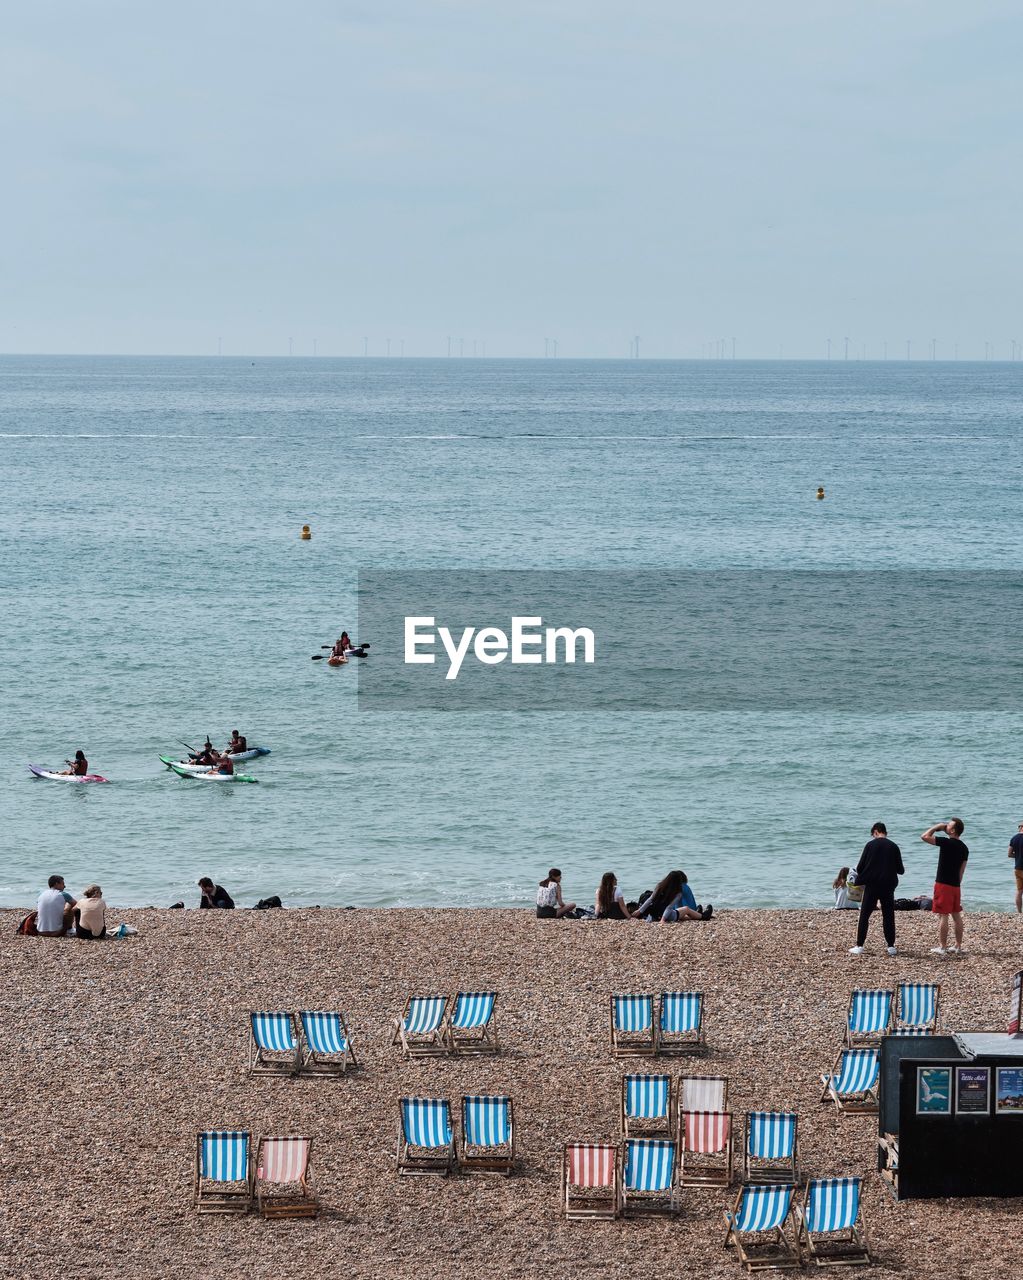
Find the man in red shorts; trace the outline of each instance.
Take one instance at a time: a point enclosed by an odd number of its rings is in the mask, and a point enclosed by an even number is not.
[[[932,825],[921,836],[921,840],[938,847],[938,862],[933,897],[932,911],[940,916],[939,931],[939,946],[931,949],[933,954],[963,953],[963,923],[961,907],[961,884],[969,854],[968,848],[961,838],[965,824],[960,818],[953,818],[945,822]],[[948,947],[948,923],[950,915],[953,920],[955,943]],[[937,832],[946,833],[939,836]]]

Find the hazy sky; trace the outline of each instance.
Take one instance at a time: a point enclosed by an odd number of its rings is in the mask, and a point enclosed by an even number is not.
[[[39,0],[4,7],[0,115],[3,144],[1,351],[186,353],[283,354],[353,354],[369,351],[443,355],[448,334],[490,355],[543,355],[544,337],[557,337],[560,355],[626,355],[635,333],[645,356],[696,356],[722,337],[746,355],[821,355],[829,335],[835,354],[906,350],[922,356],[934,336],[940,354],[982,355],[986,339],[1004,356],[1010,339],[1022,339],[1020,105],[1023,17],[1017,0],[617,0],[304,0],[300,5],[262,0]]]

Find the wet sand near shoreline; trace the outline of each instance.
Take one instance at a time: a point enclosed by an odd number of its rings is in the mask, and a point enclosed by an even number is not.
[[[691,1070],[728,1075],[736,1129],[746,1109],[798,1110],[803,1170],[807,1176],[865,1175],[864,1212],[877,1265],[858,1274],[985,1278],[1016,1270],[1021,1205],[1015,1200],[892,1201],[876,1173],[877,1117],[843,1117],[819,1102],[820,1080],[840,1048],[849,991],[855,985],[892,986],[901,979],[942,982],[942,1024],[951,1031],[1004,1028],[1012,972],[1022,966],[1023,920],[1008,914],[967,916],[966,956],[935,958],[936,920],[927,913],[899,913],[900,955],[887,957],[875,919],[865,957],[849,957],[856,913],[734,911],[703,924],[657,927],[624,922],[538,921],[526,910],[321,910],[251,912],[113,911],[139,929],[138,937],[96,945],[16,936],[17,911],[0,911],[2,1086],[0,1090],[0,1275],[37,1277],[163,1276],[529,1276],[742,1275],[733,1250],[724,1250],[722,1212],[736,1190],[684,1189],[681,1216],[610,1223],[565,1223],[559,1216],[560,1149],[565,1140],[617,1139],[621,1078],[631,1069],[687,1072],[686,1059],[614,1060],[609,1055],[608,998],[613,992],[700,989],[711,1055]],[[316,1222],[196,1216],[190,1195],[195,1133],[205,1128],[248,1128],[253,1135],[301,1133],[314,1137],[313,1174],[324,1211]],[[457,1111],[462,1093],[509,1093],[514,1100],[520,1169],[513,1177],[399,1178],[394,1167],[399,1098],[405,1095],[448,1097]],[[247,1078],[243,1068],[248,1009],[342,1008],[347,1012],[361,1068],[342,1080]],[[406,1062],[389,1044],[391,1023],[410,992],[495,989],[502,1051],[498,1056]]]

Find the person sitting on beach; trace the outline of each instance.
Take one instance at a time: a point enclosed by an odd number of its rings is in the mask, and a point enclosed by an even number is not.
[[[57,937],[66,935],[74,922],[74,911],[77,904],[70,894],[66,892],[64,878],[59,875],[51,875],[48,880],[48,888],[41,893],[37,902],[36,929],[40,936]]]
[[[697,904],[685,873],[680,870],[673,870],[659,882],[653,891],[638,907],[639,915],[646,921],[659,921],[663,924],[684,920],[709,920],[714,909],[709,903],[706,909]]]
[[[552,867],[545,878],[540,881],[536,897],[536,917],[542,919],[561,918],[574,912],[576,908],[575,903],[565,903],[562,896],[561,883],[562,871]]]
[[[93,884],[84,889],[82,898],[78,900],[75,910],[76,930],[76,937],[86,940],[98,940],[106,937],[106,906],[100,886]]]
[[[200,909],[234,909],[235,905],[234,901],[223,887],[216,884],[208,877],[203,877],[198,882],[201,892]]]
[[[833,888],[835,896],[834,910],[849,909],[859,909],[860,900],[854,900],[849,891],[851,886],[849,878],[850,874],[850,867],[841,867],[833,883]]]
[[[231,738],[225,750],[225,753],[235,754],[247,751],[247,738],[241,735],[237,729],[231,730]]]
[[[74,776],[83,777],[88,774],[88,761],[83,751],[79,750],[75,752],[74,762],[69,761],[69,768],[60,772],[61,776]]]
[[[632,911],[626,903],[614,872],[608,872],[603,875],[596,893],[595,908],[595,918],[616,920],[640,918],[638,914]]]

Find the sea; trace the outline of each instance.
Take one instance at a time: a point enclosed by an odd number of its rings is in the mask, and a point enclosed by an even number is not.
[[[837,868],[854,863],[877,818],[904,849],[906,897],[930,891],[936,858],[918,836],[929,823],[961,815],[971,854],[964,886],[965,908],[1013,910],[1013,876],[1006,846],[1023,814],[1020,717],[1002,709],[831,707],[826,686],[812,709],[407,711],[359,706],[357,661],[335,670],[313,659],[347,627],[354,639],[360,570],[1021,570],[1023,363],[156,358],[0,357],[0,765],[0,905],[30,905],[54,871],[74,890],[97,881],[111,904],[197,904],[197,877],[209,874],[245,906],[275,893],[288,905],[529,907],[548,867],[561,867],[566,898],[590,904],[602,873],[612,869],[630,899],[675,867],[685,870],[699,901],[721,907],[829,907]],[[157,758],[237,729],[272,753],[246,767],[260,785],[205,784],[176,777]],[[58,784],[32,777],[28,762],[59,768],[79,748],[111,785]],[[937,592],[919,626],[939,628],[946,603]],[[621,618],[622,662],[641,641]]]

